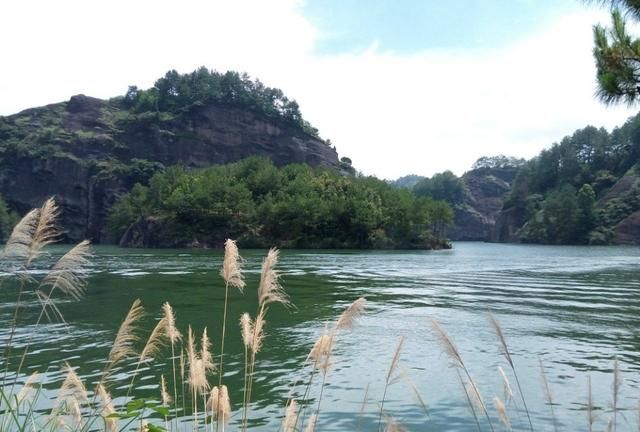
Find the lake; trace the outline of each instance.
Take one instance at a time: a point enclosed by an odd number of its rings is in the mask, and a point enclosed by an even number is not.
[[[252,430],[277,431],[292,384],[309,376],[302,363],[327,322],[332,323],[349,303],[364,295],[368,309],[353,330],[338,334],[332,368],[326,378],[318,424],[319,431],[376,430],[386,375],[399,339],[405,337],[397,371],[410,378],[429,408],[426,415],[405,379],[390,385],[386,394],[384,412],[410,430],[477,430],[457,375],[433,332],[430,320],[435,318],[454,340],[486,403],[496,430],[502,430],[492,401],[495,394],[504,399],[499,366],[503,367],[511,379],[515,399],[506,406],[515,429],[526,429],[528,424],[512,375],[486,316],[491,312],[499,319],[511,351],[536,431],[553,429],[550,405],[546,404],[539,364],[541,360],[554,397],[554,411],[561,431],[586,431],[587,378],[591,377],[597,417],[594,429],[605,430],[610,413],[613,358],[619,359],[623,380],[618,425],[620,430],[637,429],[640,362],[640,247],[571,247],[492,244],[459,242],[446,251],[282,251],[279,267],[284,286],[294,306],[290,310],[275,304],[268,312],[264,348],[258,355],[251,418]],[[213,352],[218,354],[225,288],[219,274],[222,258],[220,251],[192,250],[137,250],[96,246],[86,296],[78,302],[64,301],[59,306],[68,324],[44,324],[33,328],[40,306],[30,297],[16,336],[10,370],[15,367],[18,348],[29,342],[32,347],[27,357],[27,373],[38,370],[45,380],[46,396],[52,396],[64,377],[59,368],[67,361],[90,383],[102,370],[117,329],[134,299],[140,298],[148,314],[144,324],[149,331],[161,313],[161,305],[167,300],[175,309],[178,327],[185,333],[189,323],[199,336],[206,325],[213,340]],[[237,408],[242,400],[244,354],[238,330],[238,318],[245,310],[255,316],[260,265],[266,251],[242,251],[247,284],[244,295],[231,289],[225,353],[225,382],[230,388],[232,405]],[[136,397],[157,397],[160,374],[171,375],[171,362],[166,348],[160,360],[144,367],[136,385]],[[0,339],[6,346],[16,293],[5,285],[0,298]],[[120,403],[126,393],[135,361],[117,374],[109,389]],[[66,249],[52,247],[34,272],[38,274]],[[317,401],[321,381],[316,379],[309,397]],[[228,430],[235,430],[240,415],[236,409]],[[479,418],[482,430],[490,430],[485,418]],[[359,417],[367,389],[367,402]]]

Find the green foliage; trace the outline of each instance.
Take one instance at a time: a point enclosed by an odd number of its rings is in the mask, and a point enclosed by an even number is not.
[[[441,200],[453,205],[461,202],[464,198],[464,185],[461,179],[450,171],[437,174],[430,178],[426,178],[420,181],[414,186],[413,190],[417,196],[431,198],[435,200]]]
[[[148,187],[137,185],[114,206],[109,220],[109,231],[119,238],[132,223],[150,216],[163,221],[165,241],[178,243],[194,239],[216,244],[227,238],[237,238],[240,244],[253,247],[277,246],[303,248],[361,248],[384,247],[407,248],[440,246],[446,228],[452,222],[452,212],[447,204],[417,197],[408,190],[399,190],[380,180],[370,177],[345,177],[334,172],[296,164],[277,169],[267,158],[252,157],[234,164],[192,171],[175,166],[153,176]]]
[[[501,168],[510,168],[519,167],[525,164],[527,160],[519,158],[510,157],[503,155],[499,155],[495,156],[489,156],[491,157],[484,156],[480,158],[472,165],[472,169],[477,169],[488,168],[492,169]]]
[[[545,243],[588,243],[603,244],[611,240],[613,227],[625,217],[640,208],[639,194],[635,187],[614,199],[598,204],[597,200],[604,197],[614,184],[623,176],[637,176],[635,169],[640,158],[640,114],[611,132],[590,126],[577,131],[538,155],[520,168],[504,207],[516,211],[523,225],[520,236],[523,241]]]
[[[10,235],[13,228],[17,223],[20,219],[18,214],[10,210],[5,201],[0,196],[0,242],[5,242]]]
[[[303,119],[297,102],[286,97],[280,89],[268,87],[258,80],[253,80],[249,75],[231,71],[221,73],[202,67],[189,74],[180,74],[174,70],[167,72],[164,77],[157,80],[152,88],[143,90],[131,85],[123,98],[124,107],[139,115],[151,112],[172,113],[176,114],[187,111],[195,107],[213,103],[228,106],[235,106],[255,112],[269,119],[281,121],[314,136],[318,137],[318,131]]]
[[[624,14],[618,7],[630,12],[637,20],[640,16],[640,4],[634,0],[610,1],[614,8],[611,13],[612,23],[610,29],[599,25],[594,26],[594,46],[593,53],[596,64],[598,88],[598,96],[605,103],[609,104],[623,102],[630,104],[636,101],[640,95],[640,76],[638,72],[638,62],[640,62],[640,39],[633,37],[628,33]]]

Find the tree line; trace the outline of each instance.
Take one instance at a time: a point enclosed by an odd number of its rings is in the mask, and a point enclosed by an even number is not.
[[[277,168],[268,158],[252,157],[235,163],[196,170],[189,170],[182,167],[171,167],[153,176],[147,186],[138,184],[113,207],[109,222],[109,231],[116,240],[133,224],[150,216],[162,223],[165,244],[181,244],[192,239],[215,246],[226,238],[236,238],[242,247],[259,247],[274,246],[296,248],[438,248],[447,246],[445,231],[452,221],[453,215],[451,208],[444,202],[415,196],[411,191],[395,188],[382,180],[372,177],[340,175],[333,170],[314,168],[299,163]]]

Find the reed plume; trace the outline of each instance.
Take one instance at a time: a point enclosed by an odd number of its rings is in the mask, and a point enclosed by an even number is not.
[[[241,334],[244,347],[247,349],[251,348],[253,329],[253,324],[250,316],[248,313],[244,313],[241,315],[240,322]]]
[[[618,357],[614,358],[613,367],[612,395],[612,399],[611,403],[613,411],[613,431],[615,432],[617,429],[617,414],[619,402],[619,398],[621,387],[623,383],[621,377],[619,363],[617,358]]]
[[[512,431],[511,423],[505,406],[503,402],[496,396],[494,399],[494,404],[500,420],[508,431]]]
[[[432,318],[431,322],[432,328],[443,350],[449,357],[451,365],[464,373],[468,382],[472,385],[471,389],[473,393],[469,394],[466,388],[466,385],[461,375],[459,376],[472,411],[475,419],[476,415],[473,407],[473,400],[476,399],[482,400],[477,387],[474,382],[466,365],[457,347],[449,336],[436,320]],[[491,430],[494,430],[490,417],[484,403],[482,403],[482,412],[483,412]],[[479,429],[480,429],[478,421],[476,417],[476,422]]]
[[[60,211],[52,196],[44,202],[38,213],[38,217],[33,234],[26,259],[27,266],[40,255],[42,248],[57,241],[60,235],[60,231],[57,227],[57,221]]]
[[[166,326],[165,328],[165,332],[169,340],[171,347],[172,373],[173,373],[173,386],[174,400],[176,403],[174,406],[174,414],[177,419],[178,416],[177,409],[178,411],[177,403],[178,399],[177,394],[177,386],[175,354],[175,347],[176,343],[182,340],[182,335],[175,325],[175,315],[171,306],[167,301],[163,305],[163,314]],[[181,358],[182,356],[182,349],[181,351]]]
[[[307,425],[305,429],[305,432],[315,432],[316,429],[317,417],[315,414],[312,414],[309,418],[307,422]]]
[[[24,259],[28,258],[32,241],[38,222],[40,213],[40,209],[32,209],[15,225],[7,241],[3,251],[3,257],[7,257]]]
[[[69,296],[78,301],[83,295],[86,287],[86,278],[87,274],[84,271],[89,262],[91,256],[90,243],[87,239],[76,245],[59,259],[42,281],[40,285],[40,289],[47,286],[51,287],[51,293],[56,289]]]
[[[589,428],[589,432],[592,432],[593,428],[593,424],[595,420],[594,408],[594,404],[592,392],[591,376],[588,374],[588,384],[587,407],[587,417]]]
[[[286,306],[290,305],[290,302],[279,280],[279,273],[274,269],[278,262],[279,252],[276,248],[271,248],[263,262],[261,272],[261,277],[258,290],[258,298],[260,307],[262,308],[271,303],[280,303]]]
[[[166,325],[165,332],[171,344],[174,345],[178,342],[182,340],[182,335],[176,326],[175,321],[175,315],[173,310],[171,306],[168,302],[164,302],[162,309],[163,309],[164,321]]]
[[[223,384],[220,388],[219,396],[218,411],[217,415],[218,423],[223,425],[228,423],[230,419],[231,413],[231,406],[227,386]],[[224,431],[224,425],[223,428]]]
[[[380,406],[380,412],[378,425],[378,429],[380,429],[382,424],[382,420],[383,412],[384,405],[388,388],[391,382],[391,379],[399,363],[401,350],[404,343],[405,338],[406,337],[402,336],[399,341],[397,345],[392,358],[391,363],[386,376],[384,390]]]
[[[501,353],[505,358],[512,370],[518,389],[528,421],[531,432],[533,432],[533,427],[529,411],[527,406],[526,401],[518,376],[505,336],[499,323],[493,314],[489,313],[488,316],[489,322],[497,336]]]
[[[224,351],[228,301],[229,286],[236,287],[242,293],[245,286],[245,282],[241,270],[241,259],[235,240],[227,239],[225,243],[225,251],[222,269],[220,273],[225,282],[225,296],[223,318],[223,324],[220,351],[219,380],[218,386],[222,386],[223,374]]]
[[[498,366],[498,370],[501,376],[502,381],[503,385],[503,390],[505,403],[508,404],[512,398],[513,394],[511,386],[508,378],[505,372],[501,366]]]
[[[337,330],[350,330],[353,326],[357,320],[363,313],[366,305],[366,300],[363,296],[352,303],[340,316],[336,323],[335,328]]]
[[[554,429],[557,432],[557,421],[554,408],[554,397],[547,379],[542,360],[541,358],[538,358],[541,375],[541,379],[543,384],[543,388],[545,400],[548,405],[549,405],[551,413]]]
[[[81,425],[82,418],[81,404],[89,404],[89,398],[85,387],[82,381],[68,363],[65,363],[64,369],[66,373],[63,383],[58,392],[58,395],[51,411],[51,417],[57,417],[64,413],[68,414],[73,418],[77,425]]]
[[[100,401],[101,409],[101,415],[103,418],[105,426],[105,432],[116,432],[118,428],[117,418],[111,416],[116,413],[113,404],[111,397],[102,384],[100,383],[97,387],[96,392]]]
[[[240,321],[240,325],[241,333],[244,349],[244,374],[243,397],[243,408],[246,406],[247,394],[248,374],[249,368],[249,354],[250,350],[252,350],[251,346],[253,337],[253,324],[251,318],[249,314],[245,312],[241,316]]]
[[[202,367],[204,368],[205,374],[209,372],[214,371],[216,367],[213,361],[213,356],[211,352],[212,343],[209,340],[207,332],[207,328],[205,326],[201,339],[201,347],[200,358],[202,361]]]
[[[295,432],[295,426],[297,421],[298,413],[298,405],[296,401],[292,399],[287,406],[284,419],[282,428],[283,432]]]
[[[164,376],[162,373],[161,377],[160,388],[160,392],[162,404],[166,406],[170,406],[172,402],[172,399],[170,395],[167,390],[166,383]]]
[[[403,369],[400,373],[398,378],[405,382],[405,383],[411,390],[414,397],[427,416],[431,417],[430,416],[428,408],[417,387],[411,378]]]
[[[155,359],[161,348],[164,344],[167,337],[166,331],[167,329],[166,318],[163,316],[158,322],[152,331],[139,357],[139,363],[148,362]]]
[[[220,274],[227,285],[237,288],[242,293],[245,286],[244,276],[241,271],[241,263],[242,259],[240,255],[235,240],[227,239],[225,243],[225,251],[222,269],[221,269]]]
[[[133,345],[140,339],[136,333],[138,329],[137,324],[144,314],[144,310],[139,299],[136,299],[133,303],[124,320],[121,324],[118,331],[109,354],[106,368],[102,378],[108,377],[110,371],[122,360],[137,356]]]
[[[31,399],[33,395],[34,390],[36,386],[39,382],[39,375],[37,371],[34,371],[25,382],[23,386],[16,396],[16,405],[20,405],[23,401],[27,401]]]

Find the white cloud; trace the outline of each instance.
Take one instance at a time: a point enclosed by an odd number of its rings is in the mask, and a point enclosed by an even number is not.
[[[523,40],[509,41],[493,51],[427,51],[406,56],[382,51],[374,44],[365,52],[335,55],[316,55],[312,48],[321,35],[299,12],[297,1],[140,1],[25,0],[5,4],[0,25],[0,38],[5,41],[0,79],[0,114],[9,114],[28,107],[64,100],[79,92],[104,98],[123,93],[129,83],[146,87],[171,67],[185,73],[201,65],[220,70],[233,69],[247,72],[299,100],[304,115],[365,173],[391,178],[410,173],[429,175],[449,168],[460,174],[480,156],[500,153],[528,157],[587,123],[612,128],[635,112],[624,107],[606,108],[593,98],[594,85],[591,27],[597,21],[607,21],[606,14],[586,9],[564,17]]]

